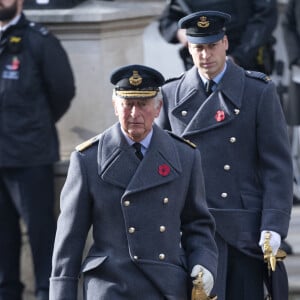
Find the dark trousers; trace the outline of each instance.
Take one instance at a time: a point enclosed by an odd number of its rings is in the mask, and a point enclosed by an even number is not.
[[[264,266],[263,262],[257,259],[245,255],[239,251],[234,248],[229,246],[228,249],[228,267],[226,287],[226,300],[264,300],[263,274],[264,276]]]
[[[30,244],[34,267],[36,292],[42,294],[48,294],[49,284],[49,278],[51,271],[51,261],[56,225],[56,221],[54,213],[54,182],[53,169],[52,165],[21,168],[0,168],[0,257],[0,300],[18,300],[22,299],[22,295],[23,285],[20,280],[20,262],[21,238],[20,219],[22,219],[26,227]]]

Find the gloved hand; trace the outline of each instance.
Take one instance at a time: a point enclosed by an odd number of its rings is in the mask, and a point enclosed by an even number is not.
[[[201,271],[203,274],[202,278],[203,282],[203,288],[206,294],[209,296],[214,284],[214,281],[212,273],[204,267],[200,265],[195,265],[192,270],[191,275],[191,277],[196,277]]]
[[[273,231],[268,231],[271,235],[270,240],[270,247],[271,245],[273,255],[275,256],[277,253],[281,243],[281,236],[277,233]],[[265,232],[266,234],[267,230],[263,230],[261,233],[259,244],[259,245],[262,249],[263,253],[264,251],[263,247],[265,240]]]

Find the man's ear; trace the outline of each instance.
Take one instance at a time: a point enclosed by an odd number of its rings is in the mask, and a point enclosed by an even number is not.
[[[112,99],[113,106],[114,108],[114,112],[117,117],[118,115],[117,104],[115,99]]]
[[[163,102],[162,101],[161,99],[159,102],[159,104],[157,104],[157,109],[156,107],[157,110],[155,116],[156,119],[159,115],[162,107]]]

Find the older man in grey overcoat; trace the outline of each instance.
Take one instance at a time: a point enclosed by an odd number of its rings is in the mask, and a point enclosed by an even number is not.
[[[50,282],[50,300],[77,299],[78,276],[83,275],[84,299],[116,300],[120,299],[137,300],[189,300],[193,277],[201,271],[205,291],[209,293],[216,277],[217,259],[217,249],[214,240],[214,221],[207,208],[199,151],[190,143],[153,125],[154,118],[158,116],[162,104],[159,87],[164,81],[161,74],[149,67],[137,65],[130,65],[117,70],[112,74],[111,81],[115,86],[113,97],[115,112],[119,119],[117,123],[98,136],[80,145],[72,155],[66,182],[61,195],[61,213],[59,217],[53,256],[53,267]],[[82,264],[82,254],[88,232],[93,227],[93,244]]]
[[[189,45],[189,50],[193,58],[195,66],[181,76],[168,81],[162,88],[164,100],[164,109],[159,121],[161,126],[193,142],[200,148],[208,205],[215,219],[217,231],[216,238],[219,250],[218,276],[215,287],[219,300],[264,300],[263,277],[264,270],[263,249],[267,230],[271,235],[271,243],[273,254],[277,254],[281,242],[287,235],[289,224],[292,200],[292,167],[288,136],[284,117],[274,83],[265,74],[242,69],[225,56],[229,43],[225,32],[226,24],[230,21],[230,16],[221,12],[205,11],[192,14],[180,20],[179,27],[186,29]],[[286,277],[283,272],[278,284],[274,284],[271,292],[273,299],[287,299]],[[266,280],[268,286],[281,270],[282,264],[271,277]],[[278,293],[273,291],[277,287],[281,290],[277,298]]]

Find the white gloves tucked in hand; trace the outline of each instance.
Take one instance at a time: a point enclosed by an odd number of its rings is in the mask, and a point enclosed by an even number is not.
[[[269,231],[265,230],[261,232],[260,240],[259,242],[259,246],[261,246],[263,253],[264,251],[263,247],[265,240],[265,234],[266,232],[270,232],[270,245],[272,249],[273,255],[276,255],[281,243],[281,236],[277,233],[273,231]]]
[[[191,277],[196,277],[201,271],[203,274],[202,278],[204,291],[205,291],[207,295],[210,295],[210,293],[213,287],[214,283],[214,281],[212,273],[204,267],[200,265],[195,265],[192,270],[191,275]]]

